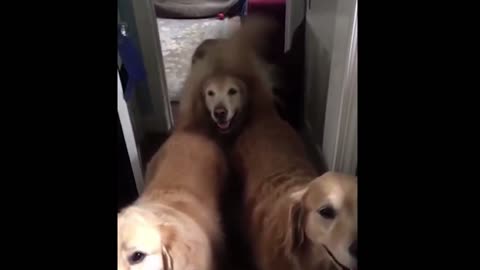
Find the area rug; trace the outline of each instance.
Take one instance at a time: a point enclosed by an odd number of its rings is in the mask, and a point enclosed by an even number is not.
[[[198,19],[172,19],[158,18],[157,21],[162,50],[163,59],[170,101],[178,101],[181,95],[183,84],[190,68],[190,64],[191,58],[195,49],[200,43],[206,39],[215,38],[223,38],[227,37],[236,29],[240,26],[240,17],[228,18],[221,20],[216,18]]]

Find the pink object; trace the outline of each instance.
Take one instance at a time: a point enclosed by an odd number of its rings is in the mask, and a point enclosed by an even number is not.
[[[220,20],[224,20],[224,13],[219,13],[217,16],[218,19]]]
[[[277,4],[284,5],[286,4],[286,0],[249,0],[248,3],[248,4],[252,4],[256,5],[257,4],[268,5]]]

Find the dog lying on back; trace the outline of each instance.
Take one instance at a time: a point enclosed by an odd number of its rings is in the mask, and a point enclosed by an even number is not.
[[[130,269],[163,270],[179,269],[186,270],[210,270],[219,269],[220,253],[223,248],[223,238],[218,210],[219,206],[219,199],[227,169],[224,155],[215,142],[200,134],[176,130],[169,138],[155,155],[147,168],[147,178],[148,182],[144,191],[136,202],[119,213],[118,218],[118,270]]]
[[[205,53],[202,60],[197,60],[194,66],[200,67],[202,71],[221,75],[225,78],[229,76],[239,79],[244,83],[245,95],[248,99],[245,113],[249,116],[241,126],[240,131],[233,145],[232,156],[233,165],[245,182],[245,210],[251,244],[259,270],[284,269],[295,269],[316,270],[340,268],[345,269],[356,269],[357,196],[357,185],[356,178],[341,174],[327,173],[319,177],[317,172],[308,160],[303,144],[299,136],[278,114],[275,108],[270,78],[255,53],[255,49],[248,45],[245,36],[241,35],[214,45],[215,50],[210,50]],[[220,86],[221,80],[216,78],[216,83]],[[198,95],[197,99],[206,98]]]

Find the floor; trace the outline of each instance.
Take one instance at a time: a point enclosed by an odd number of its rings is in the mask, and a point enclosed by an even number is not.
[[[191,57],[194,51],[199,44],[206,39],[217,38],[225,38],[236,29],[240,26],[240,17],[235,17],[222,20],[216,18],[194,19],[173,19],[157,18],[157,22],[161,45],[166,78],[170,101],[178,101],[181,96],[182,85],[190,68]]]
[[[174,123],[177,121],[179,112],[179,102],[177,101],[171,101],[171,107]]]

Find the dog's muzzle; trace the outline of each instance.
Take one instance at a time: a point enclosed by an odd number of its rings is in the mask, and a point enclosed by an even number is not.
[[[215,119],[219,122],[225,122],[228,112],[225,107],[221,106],[216,106],[214,110],[214,114],[213,112]]]

